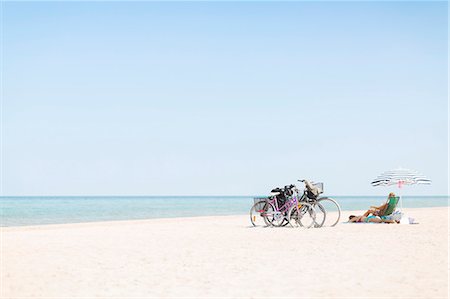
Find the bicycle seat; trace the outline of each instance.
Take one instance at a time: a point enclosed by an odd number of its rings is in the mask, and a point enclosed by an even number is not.
[[[282,194],[283,190],[280,188],[274,188],[275,189],[272,189],[270,194],[272,195],[270,196],[276,196]]]

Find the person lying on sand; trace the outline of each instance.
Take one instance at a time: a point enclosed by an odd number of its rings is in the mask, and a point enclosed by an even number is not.
[[[395,221],[387,219],[383,219],[378,216],[371,215],[369,216],[362,215],[360,216],[350,215],[349,218],[348,222],[352,223],[357,222],[363,222],[370,223],[368,222],[377,223],[399,223]]]
[[[373,210],[369,210],[364,213],[364,214],[360,216],[350,215],[349,218],[348,222],[354,223],[355,222],[364,222],[369,223],[367,222],[380,223],[397,223],[399,222],[385,217],[381,217],[377,215],[373,215]]]

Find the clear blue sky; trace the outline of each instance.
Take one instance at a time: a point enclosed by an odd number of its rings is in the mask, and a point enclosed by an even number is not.
[[[3,7],[3,118],[2,122],[3,144],[3,195],[238,195],[266,194],[273,186],[288,184],[301,177],[325,182],[325,193],[335,195],[384,194],[388,189],[371,187],[369,182],[381,172],[401,166],[418,170],[433,180],[433,186],[405,188],[404,194],[448,194],[447,7],[446,2],[171,2],[81,2],[4,2]]]

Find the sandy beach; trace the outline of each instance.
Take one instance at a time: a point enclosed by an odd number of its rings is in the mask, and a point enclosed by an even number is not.
[[[349,297],[360,298],[448,298],[448,239],[448,208],[423,208],[405,210],[409,216],[414,217],[420,224],[412,225],[380,224],[339,224],[335,227],[318,229],[272,228],[252,228],[247,215],[163,219],[2,228],[2,263],[1,268],[2,298],[37,297],[63,298],[68,297],[126,298],[139,297],[267,298],[271,297],[302,298]],[[355,212],[343,211],[342,221]]]

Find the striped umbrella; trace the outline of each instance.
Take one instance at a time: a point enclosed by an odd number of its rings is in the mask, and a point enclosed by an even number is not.
[[[387,171],[378,176],[376,179],[371,182],[372,186],[385,186],[398,185],[399,188],[402,188],[403,185],[424,184],[431,184],[431,181],[417,171],[403,168],[399,168]]]
[[[398,169],[391,170],[384,172],[371,182],[372,186],[389,186],[396,185],[402,189],[403,185],[426,184],[431,184],[431,180],[427,179],[425,176],[414,170],[407,169],[403,168],[396,168]],[[400,208],[402,211],[402,199],[400,195]],[[402,220],[401,223],[405,223]]]

